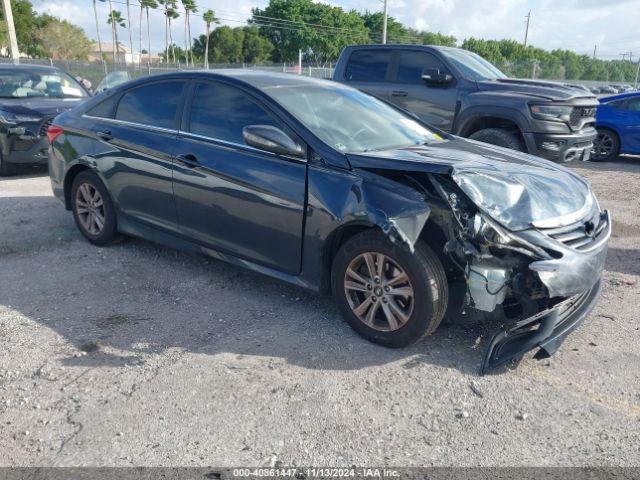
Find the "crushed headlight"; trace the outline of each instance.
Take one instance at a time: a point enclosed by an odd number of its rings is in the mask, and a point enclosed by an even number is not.
[[[573,110],[573,106],[551,105],[530,105],[531,114],[536,118],[546,120],[557,120],[569,123],[571,114]]]

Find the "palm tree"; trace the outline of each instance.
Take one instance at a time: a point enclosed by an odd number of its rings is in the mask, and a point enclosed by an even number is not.
[[[176,62],[175,50],[172,36],[171,21],[180,17],[177,10],[176,0],[165,0],[165,13],[168,23],[168,27],[169,39],[171,50],[172,58],[174,65]],[[168,57],[168,50],[167,52],[166,52]]]
[[[209,46],[210,30],[211,24],[218,24],[219,21],[215,14],[213,10],[209,9],[203,13],[203,18],[206,24],[206,38],[204,60],[205,68],[208,69],[209,67],[208,54]]]
[[[146,10],[147,32],[148,47],[147,52],[147,63],[149,71],[150,72],[151,53],[150,40],[149,8],[154,9],[158,7],[156,0],[140,0],[140,51],[142,55],[142,12],[144,8]]]
[[[108,23],[111,23],[112,43],[112,49],[113,61],[114,65],[116,64],[116,60],[117,46],[115,45],[116,41],[116,37],[115,24],[108,21]],[[112,4],[111,0],[108,1],[109,9],[109,19],[113,18],[112,17],[113,11]]]
[[[102,46],[101,38],[100,33],[98,17],[96,0],[93,0],[93,6],[96,26],[96,30],[98,42],[100,56],[100,60],[103,64],[105,69],[105,74],[107,73],[106,70],[106,65],[104,62]]]
[[[187,61],[187,67],[189,63],[189,56],[191,56],[191,61],[192,67],[194,64],[193,55],[191,49],[190,17],[190,13],[197,13],[197,6],[194,0],[181,0],[185,11],[185,47],[186,45],[185,53]]]
[[[114,49],[114,64],[116,61],[116,52],[119,44],[117,30],[118,26],[126,28],[125,20],[122,16],[121,12],[115,10],[111,10],[109,18],[108,17],[107,23],[111,25],[115,40]]]
[[[130,48],[131,60],[133,64],[134,61],[134,54],[132,38],[131,23],[130,1],[131,0],[126,0],[127,14],[128,15],[127,22],[129,32]],[[125,62],[126,64],[126,59]]]

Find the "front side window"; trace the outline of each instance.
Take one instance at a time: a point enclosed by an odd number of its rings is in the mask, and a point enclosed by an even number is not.
[[[307,127],[321,140],[339,151],[355,153],[406,147],[443,141],[441,137],[431,131],[413,117],[372,96],[355,89],[331,82],[321,84],[296,86],[285,88],[271,87],[264,90]]]
[[[401,83],[405,83],[424,84],[424,80],[422,80],[422,71],[425,69],[439,69],[441,73],[448,73],[443,63],[431,53],[419,51],[400,51],[397,76],[397,81]]]
[[[640,112],[640,97],[636,97],[638,98],[630,98],[627,104],[626,109],[631,111]]]
[[[347,80],[367,82],[381,82],[385,81],[386,74],[391,58],[391,51],[373,50],[360,50],[352,53],[349,59],[345,74]]]
[[[3,70],[0,74],[0,98],[19,98],[36,97],[59,98],[83,98],[88,96],[87,92],[83,89],[77,81],[65,73],[53,71],[49,72],[21,70],[15,71],[7,71]]]
[[[242,129],[249,125],[271,125],[281,128],[280,124],[265,110],[242,91],[236,88],[220,83],[207,82],[196,85],[190,112],[189,129],[191,133],[238,144],[244,144]]]
[[[177,110],[185,83],[184,81],[170,81],[168,82],[158,82],[135,88],[125,93],[118,104],[115,117],[118,120],[171,129],[175,128],[175,119]]]

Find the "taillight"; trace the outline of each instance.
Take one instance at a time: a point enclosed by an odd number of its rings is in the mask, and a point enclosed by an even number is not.
[[[48,127],[47,132],[47,136],[50,143],[53,143],[54,140],[62,134],[64,133],[64,130],[60,127],[56,125],[52,125]]]

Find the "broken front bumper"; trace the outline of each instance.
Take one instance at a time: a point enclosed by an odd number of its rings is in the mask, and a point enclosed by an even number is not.
[[[516,323],[513,327],[496,332],[491,341],[485,354],[480,373],[484,374],[489,370],[521,357],[527,352],[537,347],[541,349],[536,353],[535,358],[546,358],[555,353],[568,335],[582,323],[595,306],[601,291],[601,280],[599,279],[588,291],[570,298],[549,309]]]

